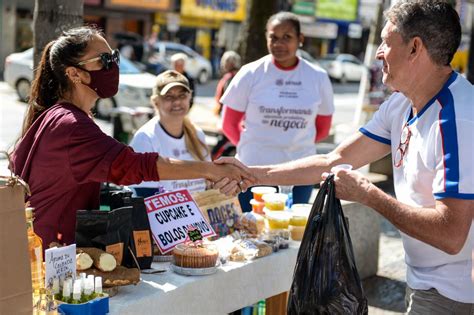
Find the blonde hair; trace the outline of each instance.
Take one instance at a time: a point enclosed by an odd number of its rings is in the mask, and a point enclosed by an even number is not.
[[[192,156],[197,160],[201,161],[205,161],[207,156],[208,157],[210,153],[209,149],[205,143],[201,142],[197,134],[197,130],[194,124],[190,120],[187,116],[183,119],[184,135],[186,147]]]
[[[187,149],[194,159],[200,161],[205,161],[210,154],[209,148],[206,143],[204,143],[200,140],[198,136],[196,127],[186,115],[183,121],[183,127],[185,144]],[[153,94],[150,98],[153,106],[156,108],[156,112],[158,113],[158,109],[156,104],[160,98],[157,94]]]

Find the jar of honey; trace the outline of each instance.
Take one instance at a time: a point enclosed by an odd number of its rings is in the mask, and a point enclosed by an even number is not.
[[[286,200],[287,202],[288,196],[289,195],[278,193],[274,193],[270,194],[265,194],[261,197],[265,203],[265,207],[270,210],[273,211],[281,211],[285,210]]]
[[[252,187],[251,190],[252,194],[253,192],[253,197],[256,201],[263,202],[262,196],[265,194],[267,194],[276,193],[277,189],[275,187],[267,186],[258,186],[256,187]]]

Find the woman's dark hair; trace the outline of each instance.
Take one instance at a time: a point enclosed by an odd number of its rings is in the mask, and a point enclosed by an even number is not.
[[[267,20],[266,27],[267,31],[269,26],[269,25],[275,21],[277,21],[281,23],[283,22],[287,22],[291,23],[298,37],[300,35],[301,31],[300,21],[296,15],[290,12],[283,11],[270,16],[271,17]]]
[[[32,83],[28,107],[23,124],[22,133],[23,137],[29,128],[42,112],[54,105],[70,88],[68,79],[65,71],[67,67],[74,66],[79,62],[80,58],[86,54],[88,44],[96,35],[103,36],[99,29],[88,26],[83,26],[63,32],[61,36],[47,44],[44,48],[41,57],[40,62],[37,67],[35,77]]]

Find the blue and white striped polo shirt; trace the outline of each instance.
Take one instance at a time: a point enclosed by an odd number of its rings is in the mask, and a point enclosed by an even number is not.
[[[434,207],[436,199],[451,198],[474,199],[474,86],[454,71],[439,93],[433,97],[417,115],[413,116],[410,101],[401,93],[394,93],[386,102],[382,104],[370,122],[360,129],[363,134],[375,140],[391,146],[392,162],[400,142],[403,127],[407,122],[412,134],[402,166],[393,168],[396,197],[400,201],[413,207]],[[455,300],[468,303],[474,303],[473,285],[471,276],[472,268],[472,256],[474,241],[474,225],[472,223],[468,238],[461,252],[456,255],[449,255],[429,245],[402,233],[403,244],[406,252],[406,261],[408,266],[407,281],[411,288],[418,289],[436,288],[441,294]]]

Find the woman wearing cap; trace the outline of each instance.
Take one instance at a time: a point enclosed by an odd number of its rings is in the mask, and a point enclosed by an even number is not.
[[[206,162],[181,161],[161,157],[156,153],[136,153],[129,147],[104,134],[94,122],[90,112],[98,98],[109,98],[117,93],[119,80],[119,53],[112,50],[100,31],[90,27],[80,27],[63,33],[60,37],[45,46],[32,86],[29,104],[23,125],[22,135],[16,145],[12,154],[12,170],[29,184],[32,195],[26,199],[36,209],[34,226],[35,232],[42,238],[45,249],[52,241],[69,244],[74,243],[75,235],[76,211],[80,209],[98,209],[100,184],[105,181],[123,185],[137,184],[144,180],[155,181],[162,179],[206,178],[211,181],[216,181],[221,178],[229,177],[236,181],[242,180],[241,172],[231,168],[225,168]]]
[[[223,130],[228,139],[237,146],[237,158],[247,165],[263,165],[283,163],[315,154],[316,150],[315,142],[323,139],[328,135],[334,110],[332,86],[326,72],[320,68],[297,56],[298,47],[302,46],[304,38],[300,31],[300,24],[296,15],[288,12],[280,12],[270,17],[266,25],[266,36],[269,55],[243,66],[232,80],[221,99],[224,105],[223,116]],[[312,185],[293,187],[293,202],[298,203],[307,203],[312,191]],[[249,190],[246,194],[239,194],[239,200],[244,211],[250,211],[251,194]]]
[[[187,115],[189,110],[192,91],[185,76],[175,70],[168,70],[157,76],[156,81],[151,98],[151,102],[158,114],[139,129],[135,134],[130,145],[136,152],[157,152],[162,156],[191,161],[211,161],[210,156],[203,131],[192,124]],[[185,188],[192,192],[206,190],[206,183],[205,178],[199,179],[147,181],[131,186],[135,191],[137,195],[146,197],[163,190],[170,191]]]

